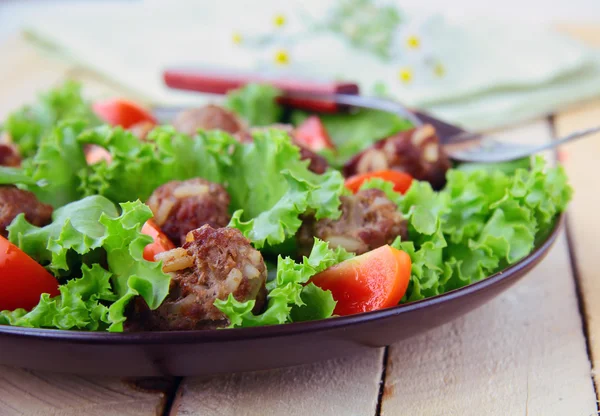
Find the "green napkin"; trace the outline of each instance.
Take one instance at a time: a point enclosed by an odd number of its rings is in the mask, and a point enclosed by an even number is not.
[[[39,46],[103,76],[155,105],[198,105],[214,98],[207,95],[170,90],[163,85],[161,72],[167,66],[207,66],[259,71],[263,73],[347,79],[358,82],[364,95],[380,94],[391,97],[407,105],[427,110],[439,117],[470,129],[490,129],[536,118],[582,100],[600,95],[600,52],[543,27],[478,18],[447,21],[440,15],[430,15],[402,9],[396,2],[373,2],[366,0],[295,0],[284,3],[273,0],[262,0],[259,8],[254,1],[226,0],[218,2],[181,0],[177,2],[151,2],[116,10],[106,7],[92,12],[54,8],[52,16],[28,22],[25,33]]]

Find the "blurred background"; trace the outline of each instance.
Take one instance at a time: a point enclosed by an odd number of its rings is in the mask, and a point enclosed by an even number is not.
[[[23,40],[31,47],[63,63],[109,82],[127,94],[149,105],[197,105],[209,98],[198,94],[171,90],[164,86],[161,75],[165,68],[176,66],[221,68],[253,71],[266,74],[349,80],[359,82],[363,94],[389,97],[470,129],[493,129],[516,124],[600,96],[600,49],[587,35],[588,28],[600,25],[600,0],[584,0],[550,2],[542,0],[489,2],[470,0],[292,0],[284,2],[272,0],[174,1],[104,1],[0,0],[0,45]]]

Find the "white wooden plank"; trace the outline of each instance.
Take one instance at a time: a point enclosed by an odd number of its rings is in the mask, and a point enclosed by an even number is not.
[[[131,385],[113,377],[84,377],[43,372],[37,372],[5,367],[0,367],[0,414],[4,416],[15,416],[19,415],[28,416],[44,415],[53,416],[142,416],[161,415],[165,404],[166,397],[165,393],[156,391],[148,392],[136,389]]]
[[[270,415],[302,416],[309,415],[331,416],[350,415],[375,415],[382,364],[383,349],[374,349],[358,356],[341,359],[337,359],[315,364],[272,371],[229,375],[206,379],[196,378],[188,378],[183,380],[172,408],[172,415],[192,415],[196,416],[231,415],[241,416]]]
[[[600,268],[600,256],[598,256],[598,238],[600,234],[600,221],[598,221],[598,207],[600,207],[600,194],[598,190],[598,162],[600,158],[600,134],[564,147],[565,156],[564,165],[575,189],[574,199],[570,207],[568,220],[571,234],[571,242],[574,249],[578,275],[586,318],[591,354],[596,372],[596,384],[600,383],[600,375],[597,370],[600,366],[600,280],[597,275]],[[556,117],[556,126],[557,134],[562,135],[581,128],[600,124],[600,100],[579,109],[564,113]]]
[[[458,415],[462,416],[499,415],[596,415],[596,398],[591,377],[591,372],[565,239],[562,235],[545,261],[514,287],[481,308],[455,321],[421,336],[390,347],[382,415]],[[544,121],[506,133],[504,137],[529,142],[549,139],[549,127]]]

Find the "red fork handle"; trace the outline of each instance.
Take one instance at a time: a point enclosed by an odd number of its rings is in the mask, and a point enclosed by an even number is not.
[[[309,111],[326,112],[338,112],[341,106],[335,102],[324,98],[298,98],[286,97],[286,94],[314,94],[318,95],[347,94],[355,95],[359,93],[358,84],[345,82],[334,82],[272,77],[261,76],[260,74],[197,69],[172,69],[163,71],[163,80],[169,88],[215,94],[225,94],[231,90],[239,88],[250,83],[268,83],[281,90],[284,95],[277,100],[282,104]]]

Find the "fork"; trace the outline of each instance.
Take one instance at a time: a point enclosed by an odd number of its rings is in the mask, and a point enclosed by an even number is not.
[[[507,162],[523,158],[585,137],[600,132],[600,126],[595,126],[590,128],[579,130],[571,133],[563,137],[546,143],[529,145],[503,141],[493,137],[481,133],[465,132],[454,135],[443,140],[443,146],[450,158],[456,161],[463,162],[473,162],[488,163]]]
[[[468,162],[491,163],[507,162],[520,159],[591,135],[600,132],[600,126],[574,131],[566,136],[546,143],[529,145],[503,141],[483,133],[473,132],[461,132],[449,135],[440,135],[440,139],[446,152],[451,159],[458,162]],[[397,101],[365,96],[336,94],[335,99],[336,103],[365,108],[372,108],[384,111],[392,112],[410,121],[415,126],[423,125],[423,118],[424,114],[409,109]]]
[[[388,98],[360,95],[358,85],[354,83],[334,82],[323,82],[303,79],[271,78],[255,73],[244,73],[224,69],[210,70],[199,68],[169,68],[163,72],[164,83],[171,88],[217,94],[224,94],[233,89],[238,88],[250,82],[268,82],[284,92],[283,98],[295,100],[295,107],[333,111],[339,111],[344,106],[381,110],[399,115],[416,127],[424,125],[434,118],[424,113],[408,108],[399,102]],[[444,131],[437,131],[441,142],[449,157],[457,162],[477,162],[488,163],[512,161],[585,137],[600,131],[600,126],[574,132],[560,139],[539,145],[526,145],[515,143],[508,143],[482,133],[465,132],[453,126],[435,119],[435,124]],[[169,112],[174,112],[172,107]]]

